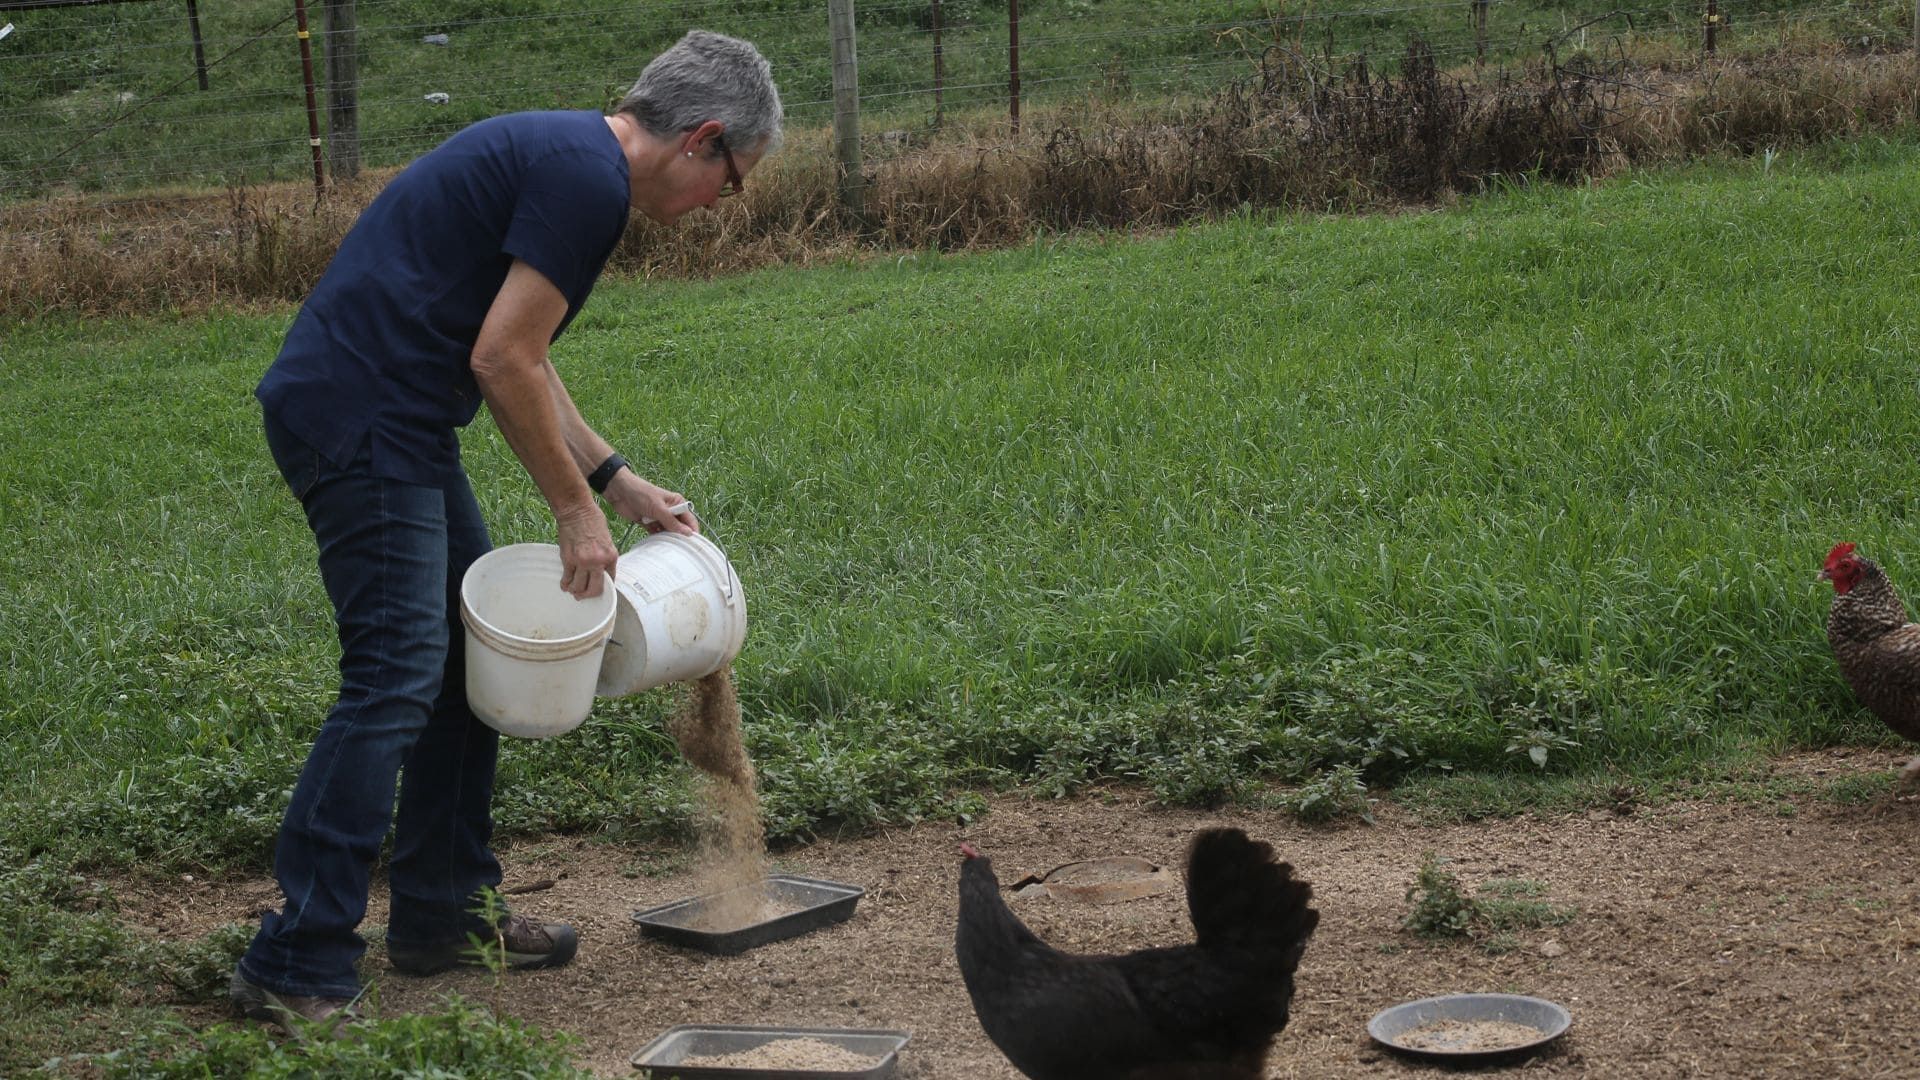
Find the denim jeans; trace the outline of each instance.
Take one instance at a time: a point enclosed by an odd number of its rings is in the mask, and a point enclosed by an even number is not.
[[[389,943],[428,946],[459,939],[484,925],[469,910],[477,890],[500,882],[500,868],[489,847],[498,735],[467,708],[458,594],[465,569],[492,545],[465,474],[457,474],[436,488],[373,476],[367,451],[341,467],[329,462],[268,416],[266,439],[281,473],[302,505],[317,542],[320,571],[336,617],[341,650],[339,695],[313,743],[277,838],[274,869],[286,903],[279,913],[269,913],[238,967],[243,978],[278,993],[344,999],[360,993],[356,964],[366,945],[356,930],[366,911],[371,872],[391,823]]]

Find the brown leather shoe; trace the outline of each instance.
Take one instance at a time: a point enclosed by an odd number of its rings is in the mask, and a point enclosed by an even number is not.
[[[251,982],[236,969],[230,980],[229,996],[238,1011],[250,1019],[272,1022],[292,1033],[300,1023],[329,1025],[336,1028],[357,1018],[353,1007],[357,999],[344,999],[280,994]]]
[[[563,923],[541,923],[520,914],[509,914],[499,924],[500,942],[504,947],[504,966],[514,969],[535,969],[561,966],[570,961],[577,951],[578,936],[573,927]],[[431,975],[459,965],[487,967],[484,956],[471,942],[464,940],[429,946],[388,945],[389,961],[402,973],[418,976]]]

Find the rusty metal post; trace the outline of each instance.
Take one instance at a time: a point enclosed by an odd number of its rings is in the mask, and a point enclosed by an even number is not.
[[[1020,98],[1019,25],[1019,0],[1008,0],[1009,21],[1009,103],[1012,134],[1018,135],[1020,128]]]
[[[199,89],[206,92],[210,88],[200,21],[197,8],[197,0],[186,0],[186,7],[189,23]]]
[[[1716,54],[1717,31],[1721,18],[1719,14],[1717,0],[1707,0],[1705,22],[1705,53],[1710,56]]]
[[[315,90],[315,81],[310,43],[310,36],[304,0],[294,0],[296,16],[297,36],[303,72],[305,100],[316,197],[320,198],[325,196],[325,178],[322,153],[322,144]]]

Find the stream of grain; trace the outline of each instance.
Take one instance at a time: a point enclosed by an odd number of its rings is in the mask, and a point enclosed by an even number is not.
[[[739,705],[729,665],[690,684],[682,707],[669,720],[668,729],[684,756],[704,774],[700,786],[698,895],[725,894],[701,914],[696,930],[727,931],[753,924],[780,913],[765,888],[748,888],[766,881],[768,867],[754,768],[743,744]]]

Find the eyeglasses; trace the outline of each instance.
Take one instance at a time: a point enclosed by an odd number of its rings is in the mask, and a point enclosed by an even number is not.
[[[727,182],[718,193],[718,197],[725,198],[739,195],[744,189],[743,179],[736,162],[728,147],[719,136],[715,136],[714,141],[722,154],[727,176]]]

